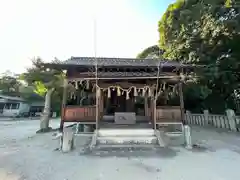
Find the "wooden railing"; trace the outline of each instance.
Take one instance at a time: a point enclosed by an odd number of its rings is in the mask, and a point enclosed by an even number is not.
[[[181,111],[179,106],[158,106],[156,110],[156,122],[158,123],[165,122],[163,123],[168,122],[181,122]]]
[[[64,111],[63,120],[66,122],[83,122],[96,121],[96,106],[88,106],[84,107],[74,106],[67,106],[62,110]]]

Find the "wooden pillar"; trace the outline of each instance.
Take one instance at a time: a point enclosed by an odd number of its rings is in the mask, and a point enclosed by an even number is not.
[[[61,133],[63,131],[64,121],[65,113],[65,109],[67,98],[67,88],[68,82],[67,84],[67,79],[64,79],[63,86],[63,96],[62,103],[61,116],[60,129]]]
[[[133,95],[131,99],[131,111],[129,112],[136,112],[135,109],[135,103],[136,97],[134,96],[134,92]],[[136,113],[136,115],[137,115],[137,114]]]
[[[181,116],[181,120],[183,124],[185,124],[184,109],[184,104],[183,93],[182,82],[179,82],[178,84],[179,90],[180,104]]]
[[[150,105],[150,117],[153,124],[153,128],[156,129],[156,101],[153,96],[152,98],[151,96]]]
[[[148,116],[149,115],[148,110],[148,97],[146,95],[144,98],[144,110],[145,116]]]
[[[157,128],[156,123],[157,119],[155,118],[157,118],[156,114],[157,116],[156,111],[156,101],[158,100],[154,99],[153,100],[153,114],[154,126],[154,130],[156,130],[156,126]]]
[[[153,118],[153,105],[152,98],[150,98],[150,111],[149,113],[152,123],[154,119]]]
[[[101,89],[98,87],[96,87],[96,129],[99,129],[99,125],[100,111],[100,106],[101,102],[100,104]]]
[[[104,100],[105,96],[104,98],[104,92],[102,91],[100,91],[100,98],[99,96],[100,100],[100,105],[99,103],[100,109],[100,113],[99,111],[100,116],[99,119],[100,117],[100,121],[104,113],[103,110],[104,112]]]

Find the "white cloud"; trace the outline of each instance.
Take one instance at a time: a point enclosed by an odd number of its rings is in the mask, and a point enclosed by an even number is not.
[[[1,61],[0,72],[10,69],[11,71],[22,72],[26,66],[30,65],[30,59],[34,56],[39,56],[48,61],[52,60],[55,56],[64,61],[71,56],[94,56],[94,18],[97,22],[97,56],[113,57],[135,57],[139,51],[148,46],[157,43],[158,38],[157,29],[157,22],[153,23],[144,18],[130,6],[127,0],[75,0],[0,0],[0,55]]]

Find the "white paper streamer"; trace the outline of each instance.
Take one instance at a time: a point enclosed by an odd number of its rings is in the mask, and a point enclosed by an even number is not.
[[[111,98],[111,89],[109,88],[107,89],[108,97],[109,98]]]
[[[86,89],[89,89],[89,80],[87,80],[86,83]]]
[[[117,96],[121,96],[121,91],[119,87],[117,89]]]
[[[126,99],[128,100],[130,98],[129,95],[130,91],[127,91],[126,94]]]
[[[135,97],[138,96],[137,89],[138,88],[134,87],[134,95]]]

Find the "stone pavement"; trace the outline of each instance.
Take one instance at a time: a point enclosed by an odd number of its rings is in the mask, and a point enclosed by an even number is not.
[[[192,136],[194,143],[200,146],[190,151],[182,147],[177,146],[150,152],[145,156],[137,150],[130,150],[122,149],[122,154],[113,149],[103,152],[106,154],[86,152],[86,145],[89,141],[89,137],[77,137],[76,149],[73,152],[64,154],[56,150],[59,140],[54,140],[53,133],[39,134],[35,133],[39,126],[38,121],[20,121],[18,122],[0,122],[0,180],[77,180],[81,179],[86,180],[123,180],[130,180],[134,179],[139,180],[154,180],[159,179],[176,180],[232,180],[239,179],[240,147],[240,137],[238,133],[218,132],[213,129],[204,129],[196,127],[192,128]],[[59,121],[51,121],[52,126],[59,126]]]

